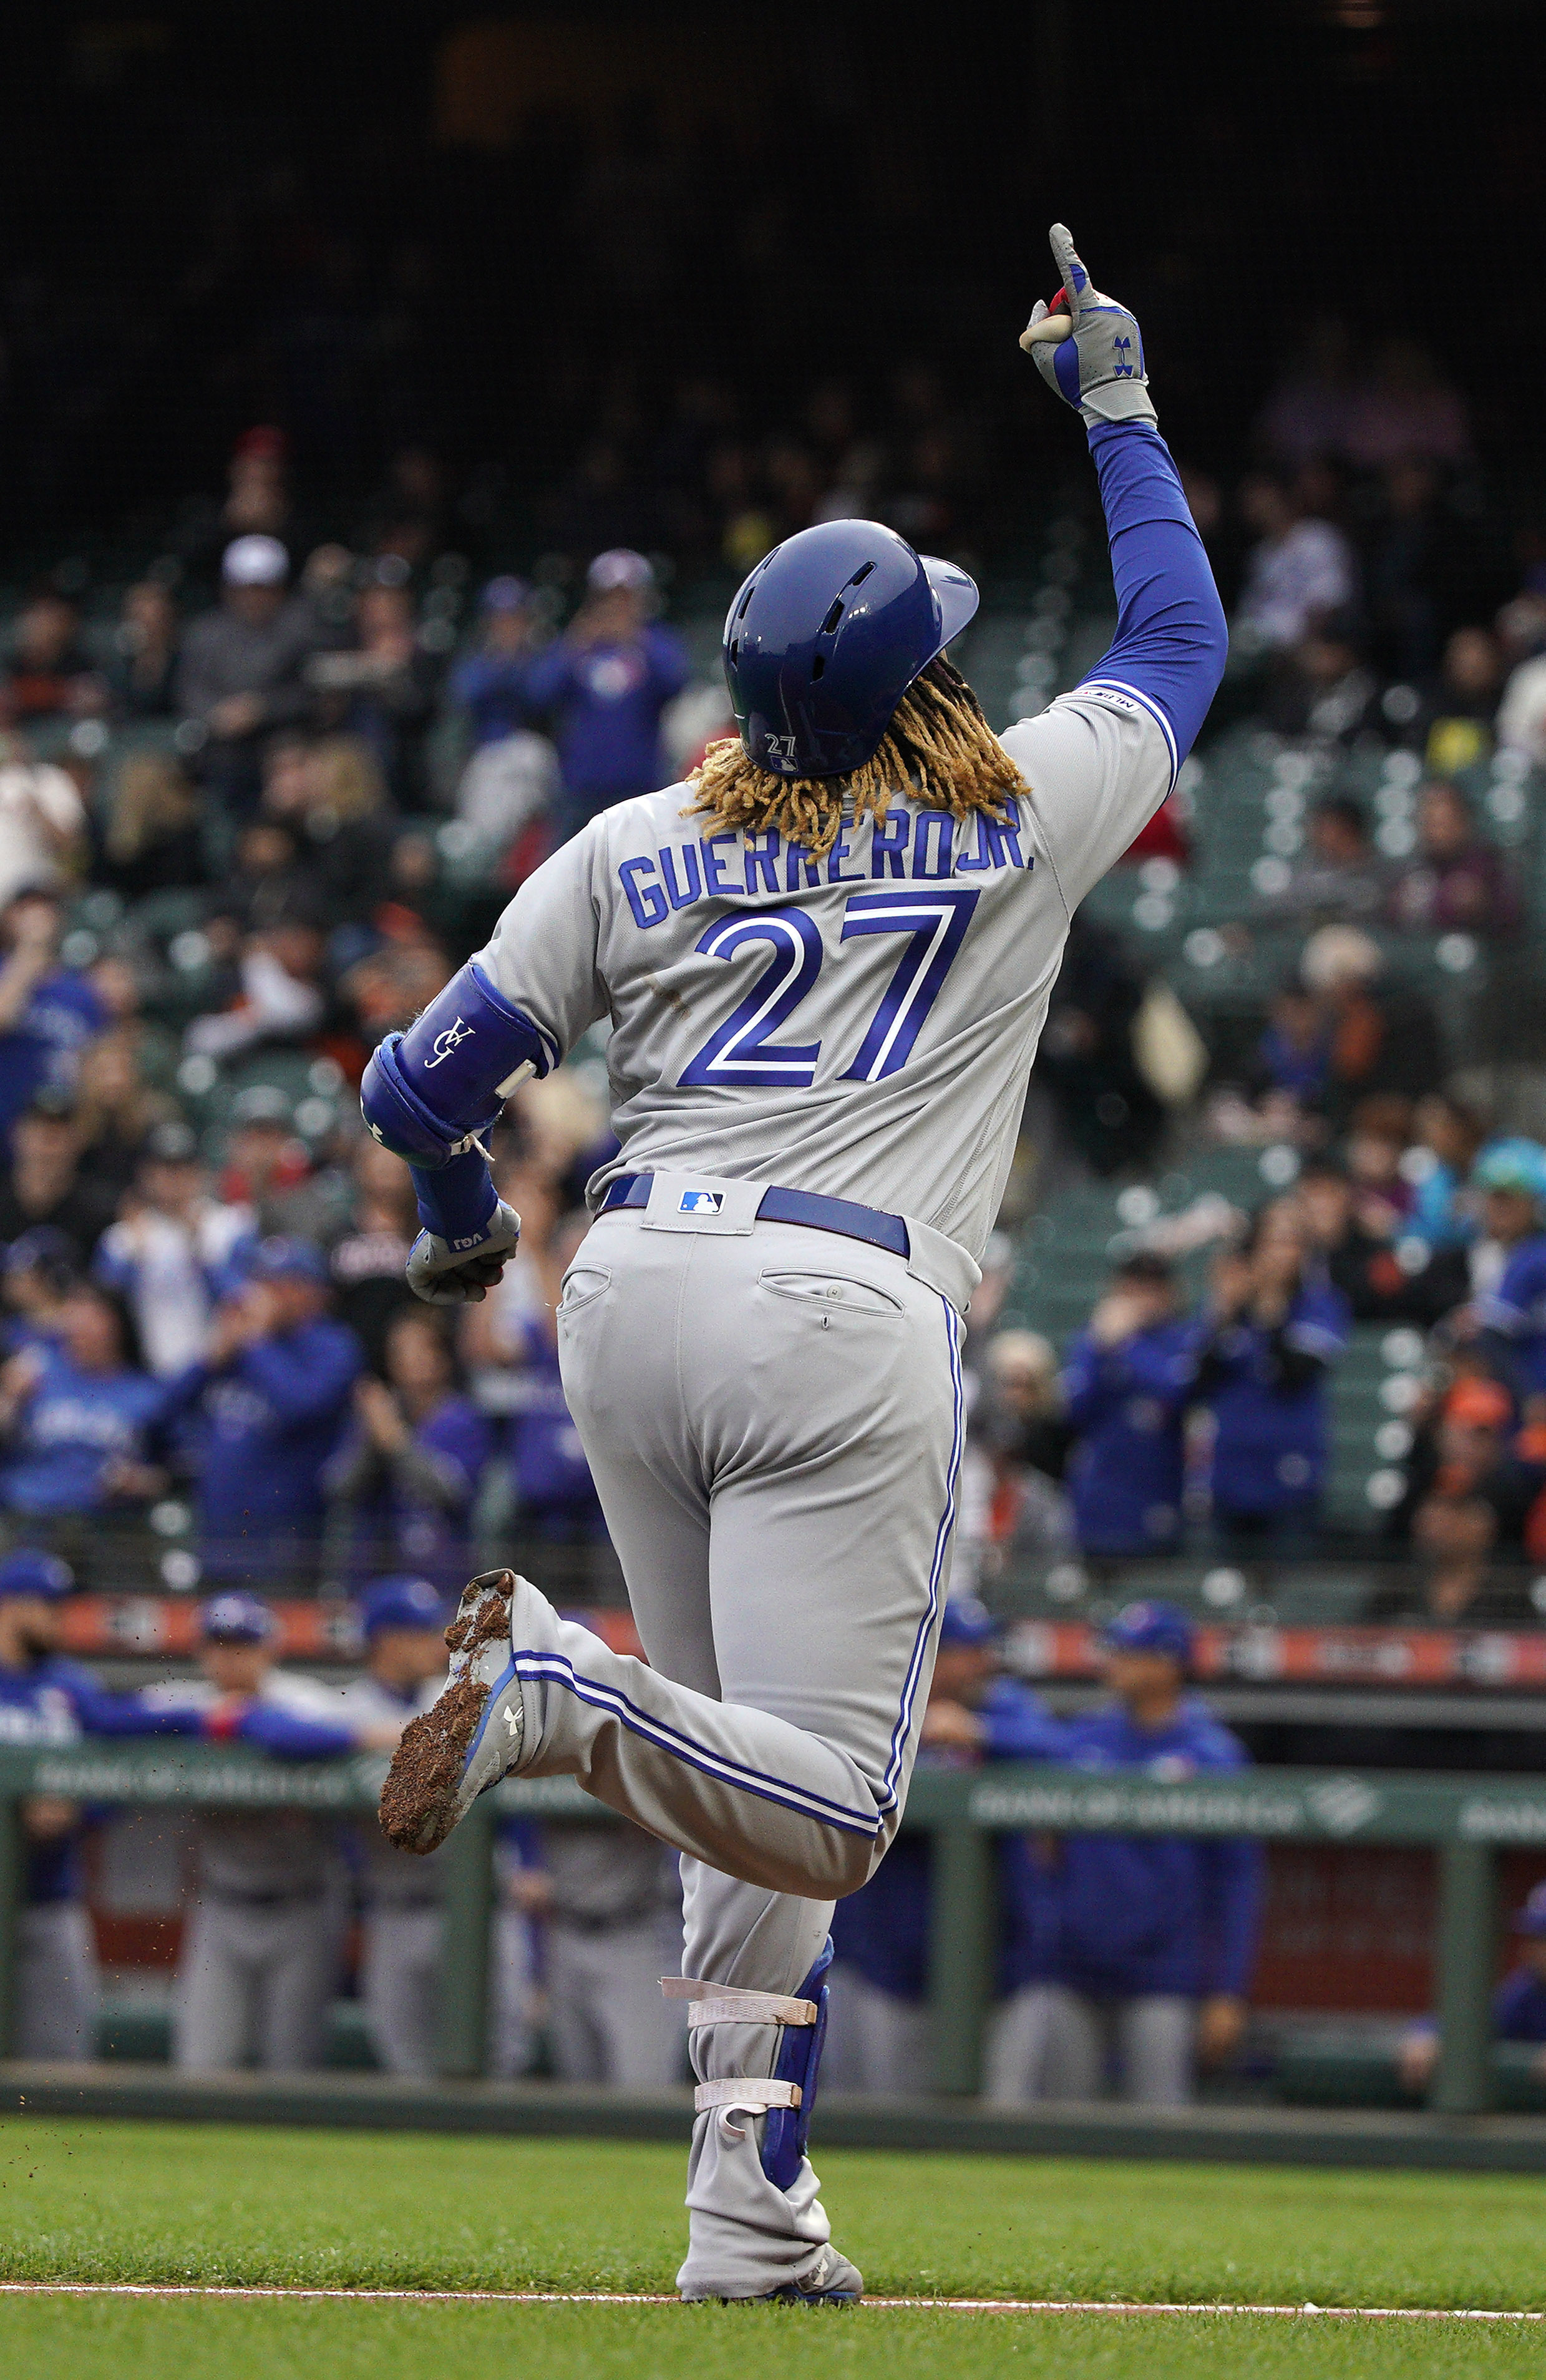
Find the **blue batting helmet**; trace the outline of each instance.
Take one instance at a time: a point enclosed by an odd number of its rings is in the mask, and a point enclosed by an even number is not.
[[[843,520],[816,525],[783,541],[759,563],[741,588],[727,618],[722,649],[725,673],[743,747],[754,762],[783,778],[836,776],[861,767],[873,757],[906,689],[971,620],[978,606],[978,589],[969,575],[952,564],[920,554],[895,531],[875,521]]]

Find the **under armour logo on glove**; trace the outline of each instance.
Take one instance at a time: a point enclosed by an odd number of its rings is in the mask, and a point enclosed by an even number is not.
[[[1021,342],[1055,394],[1078,410],[1086,423],[1155,419],[1148,392],[1141,337],[1136,320],[1125,306],[1093,287],[1064,225],[1053,225],[1049,243],[1062,283],[1051,305],[1038,300]]]

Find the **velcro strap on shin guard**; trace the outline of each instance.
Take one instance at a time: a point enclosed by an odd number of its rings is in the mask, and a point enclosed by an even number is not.
[[[701,2113],[716,2107],[737,2107],[755,2112],[777,2108],[798,2108],[803,2096],[799,2085],[776,2078],[724,2078],[699,2083],[694,2090],[694,2111]]]
[[[815,2000],[717,1985],[688,1977],[665,1977],[660,1979],[663,1997],[690,2001],[687,2022],[690,2028],[720,2023],[815,2025],[818,2012]]]

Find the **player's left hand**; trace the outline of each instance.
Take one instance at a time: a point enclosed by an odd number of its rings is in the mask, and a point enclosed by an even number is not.
[[[451,1305],[482,1301],[500,1279],[519,1241],[521,1217],[506,1202],[499,1201],[474,1246],[455,1245],[432,1232],[421,1231],[409,1255],[406,1269],[407,1284],[418,1298],[433,1305]]]
[[[1038,300],[1021,342],[1053,391],[1078,410],[1085,422],[1156,419],[1148,392],[1141,334],[1135,318],[1120,303],[1094,289],[1066,226],[1055,223],[1048,237],[1062,285],[1051,306]]]

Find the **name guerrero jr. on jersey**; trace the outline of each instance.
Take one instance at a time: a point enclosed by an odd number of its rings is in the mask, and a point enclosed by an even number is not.
[[[644,934],[675,922],[686,911],[719,911],[689,946],[691,955],[732,965],[737,985],[752,971],[743,998],[698,1047],[683,1054],[673,1077],[681,1087],[803,1087],[815,1083],[822,1042],[780,1043],[774,1038],[815,991],[827,959],[850,955],[843,946],[888,937],[874,954],[888,964],[854,1054],[835,1078],[852,1082],[879,1080],[903,1067],[965,941],[981,892],[972,877],[1034,867],[1018,816],[997,822],[979,814],[960,823],[944,813],[891,808],[881,820],[846,827],[820,859],[775,830],[676,837],[619,859],[615,874],[634,923]],[[833,990],[852,1008],[862,991],[852,966]],[[686,957],[680,925],[671,936],[679,962]],[[750,900],[755,910],[719,905]]]

